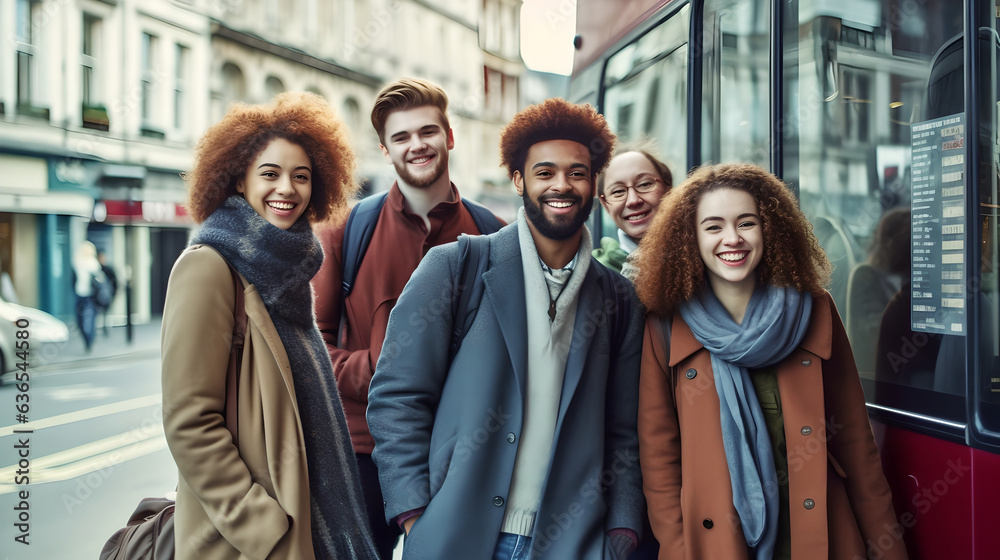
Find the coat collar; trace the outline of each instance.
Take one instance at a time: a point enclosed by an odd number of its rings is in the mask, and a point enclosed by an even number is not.
[[[832,326],[833,302],[830,295],[827,291],[822,297],[813,296],[813,305],[808,330],[799,347],[815,355],[824,360],[828,360],[832,354]],[[695,337],[691,330],[678,313],[674,313],[671,326],[669,367],[673,367],[704,347]]]
[[[513,368],[522,396],[526,395],[527,361],[525,291],[516,221],[490,237],[490,268],[483,274],[484,294],[491,301]],[[586,367],[587,350],[598,329],[583,327],[587,322],[603,311],[604,301],[602,295],[604,291],[594,264],[588,268],[579,293],[570,353],[567,360],[557,423],[557,430]]]

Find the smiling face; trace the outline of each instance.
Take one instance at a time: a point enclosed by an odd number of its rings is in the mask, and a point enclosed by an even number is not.
[[[627,152],[613,157],[606,170],[604,177],[604,194],[601,198],[601,203],[619,228],[634,239],[641,239],[651,223],[662,198],[667,190],[655,166],[645,155],[639,152]],[[616,191],[622,191],[626,193],[625,199],[617,202],[611,199]],[[643,185],[653,187],[648,192],[640,193],[633,186]]]
[[[312,193],[312,173],[310,160],[303,148],[283,138],[276,138],[270,142],[249,166],[244,177],[237,185],[236,190],[242,194],[253,209],[268,222],[282,229],[289,229],[307,209]]]
[[[449,151],[455,147],[452,131],[445,128],[440,108],[430,106],[422,106],[409,109],[399,110],[392,113],[386,119],[384,130],[385,144],[380,146],[384,155],[390,159],[401,181],[409,186],[417,188],[426,188],[440,181],[450,182],[448,172]]]
[[[764,245],[762,224],[754,198],[747,192],[726,188],[720,188],[704,194],[698,204],[695,221],[699,250],[706,267],[708,279],[717,294],[723,289],[752,292],[756,277],[755,270],[762,260]]]
[[[568,239],[578,232],[589,217],[593,206],[594,186],[590,165],[590,153],[585,145],[569,140],[549,140],[534,144],[528,149],[523,176],[520,171],[514,171],[514,180],[517,192],[523,199],[527,218],[537,231],[549,239],[560,240]]]

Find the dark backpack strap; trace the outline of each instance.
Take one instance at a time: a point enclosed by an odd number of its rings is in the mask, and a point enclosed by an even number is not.
[[[453,335],[450,351],[450,358],[454,358],[474,320],[481,300],[484,288],[482,277],[488,268],[490,247],[489,237],[483,235],[475,236],[461,235],[458,240],[459,255],[463,266],[458,285],[459,297],[453,300]]]
[[[372,195],[361,200],[352,209],[346,222],[343,247],[342,297],[346,299],[350,295],[361,264],[372,238],[382,208],[388,196],[388,191]]]
[[[672,315],[665,315],[663,316],[658,316],[659,329],[664,351],[665,361],[669,369],[670,355],[671,336],[672,322]]]
[[[602,284],[606,290],[611,290],[611,294],[605,293],[605,301],[611,298],[614,302],[614,310],[612,319],[612,346],[610,355],[612,363],[616,360],[618,352],[624,344],[630,318],[632,301],[629,295],[629,282],[619,274],[603,266],[593,267],[604,276]]]
[[[655,335],[659,334],[663,350],[666,372],[672,388],[676,388],[676,373],[673,367],[670,366],[670,353],[672,321],[672,315],[657,315],[651,314],[647,317],[654,319],[648,322]],[[676,407],[676,391],[673,389],[672,393],[675,409]]]
[[[245,336],[248,320],[245,307],[243,282],[235,268],[226,261],[232,276],[235,294],[234,315],[234,327],[226,382],[225,417],[227,429],[231,432],[234,444],[238,446],[238,395],[240,374]]]
[[[504,226],[493,213],[485,207],[468,199],[462,198],[462,202],[471,215],[478,229],[481,234],[488,234],[496,232]]]

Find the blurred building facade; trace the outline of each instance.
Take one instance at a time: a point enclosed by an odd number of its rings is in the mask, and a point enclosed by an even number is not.
[[[498,131],[522,105],[519,93],[524,66],[519,53],[518,0],[0,0],[0,33],[13,39],[0,48],[0,163],[6,172],[0,174],[0,272],[9,272],[20,302],[66,318],[72,316],[71,260],[74,248],[87,239],[97,244],[123,279],[131,280],[131,318],[138,323],[161,311],[170,268],[194,227],[184,210],[185,188],[180,174],[191,167],[194,146],[201,134],[235,102],[262,103],[283,91],[311,91],[325,96],[349,126],[359,158],[359,179],[370,193],[387,189],[396,178],[392,167],[381,154],[369,117],[374,97],[383,84],[402,76],[419,76],[440,83],[451,97],[450,117],[457,144],[451,159],[452,178],[466,196],[506,208],[513,192],[498,160]],[[109,312],[112,322],[125,322],[126,297],[118,296]]]

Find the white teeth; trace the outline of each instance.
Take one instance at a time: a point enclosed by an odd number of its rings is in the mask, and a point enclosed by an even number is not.
[[[416,164],[421,164],[432,159],[429,157],[420,157],[422,158],[417,158],[413,160],[411,160],[411,163]]]
[[[734,262],[744,259],[749,253],[743,252],[741,253],[731,253],[719,254],[718,256],[722,259],[727,261]]]
[[[564,208],[572,206],[573,202],[561,201],[548,201],[547,204],[554,207],[559,208]]]
[[[643,219],[648,216],[648,212],[643,214],[635,215],[631,216],[626,219],[629,221],[637,221]]]
[[[277,202],[271,201],[273,202],[268,202],[269,206],[275,209],[280,210],[289,210],[293,208],[294,204],[286,202]]]

